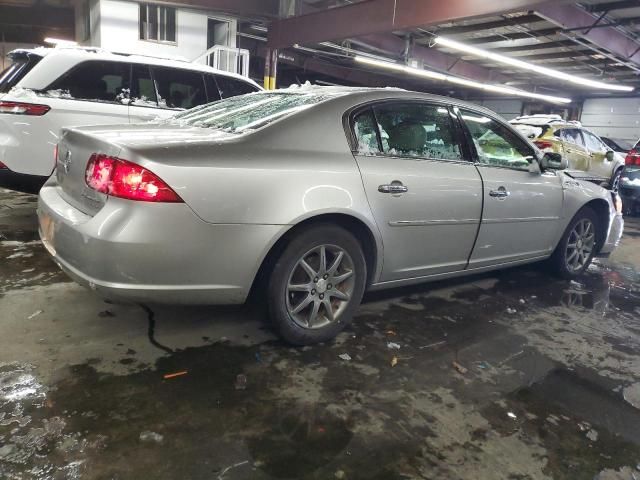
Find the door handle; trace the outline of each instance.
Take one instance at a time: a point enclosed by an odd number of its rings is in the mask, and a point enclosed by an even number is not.
[[[489,193],[490,196],[496,198],[503,199],[509,196],[510,196],[510,192],[506,190],[506,188],[501,186],[496,190],[491,190]]]
[[[401,182],[393,182],[390,184],[380,185],[377,190],[381,193],[397,194],[404,193],[408,192],[408,187],[404,186]]]

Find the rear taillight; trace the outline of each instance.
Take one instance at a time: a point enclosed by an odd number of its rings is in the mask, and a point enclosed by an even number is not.
[[[153,202],[184,202],[166,183],[153,173],[146,169],[129,161],[101,154],[94,154],[90,157],[85,174],[85,179],[88,186],[97,191],[112,196],[131,200]]]
[[[540,150],[553,149],[553,144],[551,141],[543,140],[536,140],[533,142]]]
[[[0,113],[11,114],[37,116],[41,116],[47,113],[51,108],[50,106],[41,104],[35,104],[19,102],[5,101],[0,101]]]
[[[0,170],[4,169],[8,169],[8,168],[4,163],[0,161]]]
[[[640,152],[634,149],[630,151],[629,151],[625,159],[625,165],[636,165],[640,166]]]

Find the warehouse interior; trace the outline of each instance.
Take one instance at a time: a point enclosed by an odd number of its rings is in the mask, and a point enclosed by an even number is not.
[[[0,480],[114,479],[481,480],[637,480],[640,473],[640,0],[168,0],[0,0]],[[386,281],[391,288],[368,288],[350,323],[328,341],[295,345],[274,326],[270,275],[287,262],[274,258],[298,238],[288,233],[268,245],[248,285],[247,302],[186,302],[164,276],[177,269],[185,279],[206,258],[189,259],[191,245],[226,259],[224,289],[235,289],[236,248],[246,246],[245,256],[257,255],[257,232],[192,242],[208,222],[231,228],[293,226],[293,221],[250,220],[268,210],[274,219],[296,206],[307,213],[329,201],[334,178],[347,212],[360,202],[337,178],[351,174],[335,159],[355,157],[358,188],[368,188],[364,162],[392,145],[373,106],[374,151],[361,152],[353,111],[334,115],[336,123],[319,129],[304,105],[291,108],[317,130],[308,137],[295,136],[305,127],[273,113],[274,127],[290,123],[292,135],[249,123],[249,134],[265,142],[224,160],[213,173],[201,173],[203,149],[226,145],[229,126],[208,133],[190,118],[219,104],[267,94],[321,94],[322,90],[390,95],[432,99],[462,126],[471,112],[520,134],[540,156],[520,184],[533,190],[539,176],[545,188],[565,170],[582,170],[560,186],[554,211],[542,186],[523,200],[517,192],[491,190],[490,197],[527,204],[528,218],[479,219],[472,248],[525,243],[545,232],[530,222],[558,220],[558,240],[571,242],[573,187],[587,200],[606,199],[604,229],[580,276],[553,276],[545,261],[504,263],[505,269],[433,276],[428,283]],[[165,189],[178,195],[171,206],[207,200],[213,222],[194,205],[188,207],[198,222],[182,222],[170,210],[148,217],[137,232],[155,241],[150,248],[131,234],[143,208],[127,215],[117,229],[107,223],[123,213],[114,208],[94,236],[105,249],[91,252],[94,239],[81,224],[110,203],[126,210],[124,198],[97,197],[86,189],[101,174],[82,173],[83,190],[67,204],[53,203],[46,189],[65,189],[60,170],[72,175],[77,153],[62,142],[87,125],[81,153],[100,154],[86,143],[106,145],[105,156],[148,142],[136,163],[170,176],[184,164],[192,168]],[[376,191],[398,201],[409,199],[414,219],[379,222],[371,235],[358,226],[352,233],[362,245],[390,231],[439,228],[459,222],[476,225],[472,216],[454,218],[457,202],[471,189],[450,173],[407,195],[400,168]],[[79,281],[81,265],[61,262],[66,247],[54,244],[42,211],[63,215],[88,198],[96,211],[69,214],[67,224],[78,232],[56,236],[58,242],[77,240],[72,249],[98,273],[143,259],[145,272],[157,272],[157,295],[173,301],[121,301],[102,294],[104,285]],[[75,60],[132,62],[116,90],[104,81],[98,87],[119,97],[66,109],[82,121],[51,116],[77,100],[51,78],[36,89],[46,63],[54,71]],[[411,252],[415,244],[404,240],[363,249],[368,287],[398,258],[383,252],[392,245]],[[176,84],[194,68],[204,86],[199,102],[189,86],[159,88],[162,69],[173,69]],[[153,94],[134,98],[136,62],[148,63]],[[517,222],[521,237],[481,236],[483,223]],[[11,175],[36,158],[35,144],[45,138],[46,174],[25,170],[17,182]],[[421,249],[444,257],[461,236],[452,229]],[[464,154],[484,145],[459,125],[456,131]],[[330,289],[333,273],[319,267],[312,294]],[[442,217],[427,218],[431,205],[419,206],[421,193],[439,201]],[[115,230],[136,255],[117,257],[122,247],[107,238]],[[300,159],[270,154],[275,142],[284,142]],[[348,228],[328,207],[319,223]],[[559,158],[572,148],[582,148],[587,163]],[[35,131],[21,109],[50,123]],[[142,120],[164,126],[159,134],[143,129]],[[175,116],[186,119],[178,132],[167,127]],[[304,176],[291,183],[291,173],[318,177],[308,188]],[[481,213],[492,198],[476,194]],[[345,130],[347,137],[332,143],[328,135]],[[119,289],[127,279],[125,274],[107,286]],[[292,197],[296,182],[308,197]],[[241,162],[262,157],[259,169]],[[480,170],[479,190],[491,186]],[[190,180],[202,188],[188,196]],[[467,271],[475,256],[470,252],[464,259]],[[544,169],[548,158],[563,166]],[[236,92],[225,79],[243,83]],[[20,74],[19,63],[35,70]],[[303,143],[316,135],[319,145]],[[570,130],[579,141],[562,136]],[[423,175],[415,169],[406,178]]]

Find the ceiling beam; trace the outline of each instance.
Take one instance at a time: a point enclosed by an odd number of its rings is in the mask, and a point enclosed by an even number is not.
[[[607,2],[591,5],[585,5],[586,9],[591,12],[606,12],[614,10],[624,9],[629,8],[635,8],[639,6],[638,1],[636,0],[624,0],[620,1]]]
[[[555,41],[543,42],[529,45],[525,45],[502,47],[495,47],[490,50],[499,53],[508,53],[526,51],[533,51],[550,49],[571,46],[575,46],[575,42],[568,40],[563,41]]]
[[[588,31],[575,31],[574,33],[580,37],[588,40],[592,43],[627,61],[640,65],[640,43],[630,38],[620,31],[613,27],[605,27],[607,28],[592,29]],[[556,5],[548,4],[536,7],[536,12],[542,17],[564,29],[574,30],[578,27],[592,25],[597,21],[597,17],[574,5]]]
[[[226,13],[253,18],[263,18],[268,19],[277,17],[279,13],[279,0],[164,0],[160,0],[161,3],[176,5],[183,5],[193,7],[206,9],[212,11]]]
[[[285,48],[297,44],[303,45],[385,32],[389,32],[474,18],[518,11],[527,11],[537,6],[550,3],[557,4],[559,0],[493,0],[367,0],[362,2],[303,15],[286,18],[272,22],[269,31],[268,45],[272,48]]]
[[[529,24],[538,22],[542,22],[545,20],[535,15],[529,14],[520,16],[508,18],[496,21],[457,26],[438,28],[436,31],[437,34],[443,36],[450,36],[472,32],[474,32],[499,28]]]
[[[541,37],[549,37],[558,34],[561,30],[561,28],[556,27],[552,28],[537,30],[531,30],[526,32],[508,33],[483,37],[476,37],[463,40],[466,43],[476,45],[480,44],[501,42],[509,40],[514,40],[531,39]]]

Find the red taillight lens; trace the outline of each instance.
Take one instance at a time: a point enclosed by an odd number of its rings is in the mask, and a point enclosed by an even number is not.
[[[138,165],[125,160],[101,154],[93,154],[89,160],[85,174],[85,179],[88,186],[97,191],[112,196],[131,200],[153,202],[184,202],[181,198],[162,180],[152,172]]]
[[[8,169],[8,168],[4,163],[0,161],[0,170],[3,169]]]
[[[47,113],[52,108],[47,105],[16,102],[6,101],[0,101],[0,113],[36,116],[41,116]]]
[[[634,149],[634,150],[629,151],[625,159],[625,164],[628,165],[640,165],[640,152]]]
[[[553,149],[553,144],[551,141],[543,140],[535,140],[533,143],[541,150],[549,149]]]

